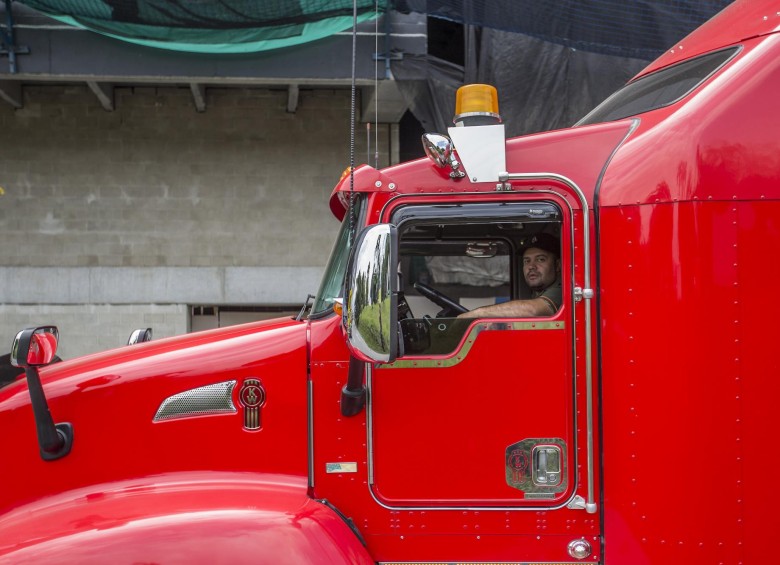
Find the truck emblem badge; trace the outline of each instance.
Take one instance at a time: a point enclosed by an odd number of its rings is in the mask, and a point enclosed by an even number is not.
[[[265,391],[259,379],[245,379],[239,394],[239,400],[244,409],[244,428],[248,430],[256,430],[261,428],[260,409],[265,401]]]
[[[515,449],[510,451],[507,458],[507,467],[509,472],[507,474],[507,482],[512,486],[517,488],[524,482],[528,472],[529,459],[527,453],[521,449]]]

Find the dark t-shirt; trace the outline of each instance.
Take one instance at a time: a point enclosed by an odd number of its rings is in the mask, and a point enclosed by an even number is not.
[[[546,298],[550,303],[551,307],[554,306],[554,312],[558,310],[562,303],[562,286],[559,278],[555,282],[546,288],[540,291],[534,291],[532,295],[533,298]]]

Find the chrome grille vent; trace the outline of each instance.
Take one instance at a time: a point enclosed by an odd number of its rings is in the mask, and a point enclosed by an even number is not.
[[[181,418],[205,415],[229,414],[236,413],[237,409],[232,400],[232,393],[237,381],[226,381],[189,390],[169,397],[162,402],[152,421],[157,422]]]

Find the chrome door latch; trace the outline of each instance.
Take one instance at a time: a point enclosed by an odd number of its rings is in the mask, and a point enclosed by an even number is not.
[[[580,287],[574,287],[574,298],[575,302],[580,302],[583,298],[588,299],[592,299],[594,295],[593,289],[587,289],[589,288],[584,289]]]

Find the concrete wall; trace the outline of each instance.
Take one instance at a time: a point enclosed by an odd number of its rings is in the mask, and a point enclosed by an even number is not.
[[[349,90],[301,90],[296,113],[286,113],[287,92],[261,89],[207,89],[207,112],[196,113],[189,88],[116,88],[114,112],[105,112],[86,86],[25,86],[23,110],[0,104],[0,204],[0,353],[8,351],[15,332],[28,324],[51,323],[60,326],[62,357],[67,358],[123,344],[134,327],[152,327],[156,338],[188,331],[190,304],[268,305],[302,303],[308,293],[315,292],[338,225],[327,207],[328,196],[349,161]],[[390,127],[379,124],[380,166],[387,166]],[[360,125],[356,137],[356,164],[367,161],[365,126]]]

